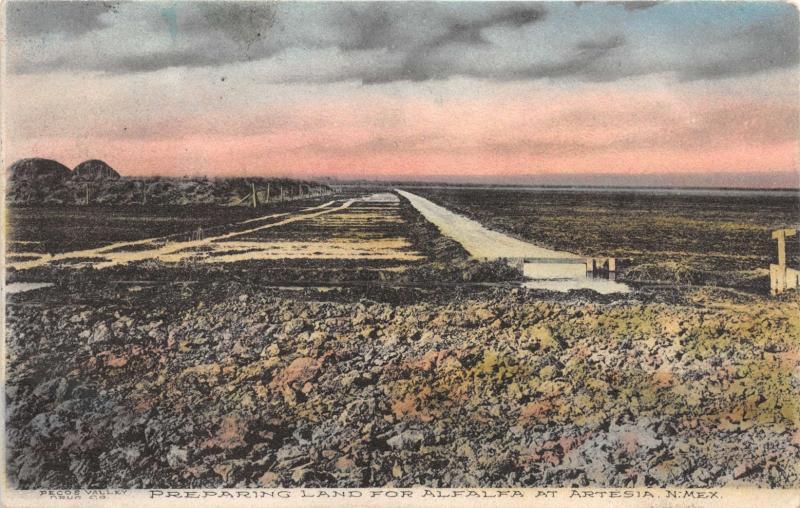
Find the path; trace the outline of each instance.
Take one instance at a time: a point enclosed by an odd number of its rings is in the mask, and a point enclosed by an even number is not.
[[[190,255],[192,249],[208,245],[212,242],[226,239],[315,217],[344,209],[350,206],[354,200],[349,200],[339,206],[333,207],[333,201],[298,211],[273,214],[234,223],[228,226],[232,230],[216,236],[210,236],[201,240],[183,241],[168,239],[180,236],[186,237],[185,233],[141,240],[115,243],[95,248],[49,255],[42,255],[36,259],[6,264],[10,268],[24,270],[61,262],[89,259],[88,263],[98,269],[131,262],[149,259],[162,259],[169,256],[170,261],[178,261],[181,256],[176,254],[180,252]],[[286,217],[282,220],[255,227],[241,227],[281,217]],[[140,247],[151,246],[148,250]],[[136,249],[127,250],[132,247]]]

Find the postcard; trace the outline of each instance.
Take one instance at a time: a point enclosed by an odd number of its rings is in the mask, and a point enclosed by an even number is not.
[[[800,174],[798,170],[800,23],[797,6],[788,2],[205,1],[90,1],[6,0],[2,5],[3,374],[2,507],[240,506],[715,507],[800,505]]]

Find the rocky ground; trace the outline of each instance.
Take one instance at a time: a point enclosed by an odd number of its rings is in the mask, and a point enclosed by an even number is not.
[[[107,289],[50,288],[11,296],[7,308],[7,388],[8,470],[12,484],[22,488],[75,487],[464,486],[800,486],[800,441],[796,374],[800,360],[800,302],[795,296],[777,301],[753,295],[732,298],[702,288],[669,297],[642,291],[618,298],[579,293],[564,295],[505,288],[417,290],[399,288],[366,295],[354,289],[284,291],[241,282],[206,282],[129,288],[127,298],[112,298]]]
[[[728,287],[684,284],[647,284],[627,275],[645,265],[633,263],[621,275],[635,290],[630,294],[606,297],[587,290],[564,294],[518,288],[520,274],[501,261],[477,262],[401,200],[404,235],[423,259],[395,269],[381,262],[289,260],[240,262],[225,266],[142,262],[98,270],[54,265],[7,273],[7,282],[51,282],[55,286],[8,296],[6,308],[6,415],[8,472],[11,484],[21,488],[146,487],[394,486],[467,487],[577,486],[800,487],[800,433],[797,395],[800,390],[800,299],[795,292],[776,299],[765,296],[764,275],[752,269],[769,261],[767,252],[728,252],[726,262],[742,253],[750,264],[736,265],[757,283],[728,283]],[[685,237],[683,249],[700,258],[724,243],[729,222],[751,224],[749,217],[720,221],[717,235]],[[51,236],[45,215],[34,213],[30,228],[40,241]],[[101,241],[117,229],[115,222],[91,229],[86,241]],[[604,238],[623,250],[636,243],[635,234]],[[758,239],[769,225],[759,224],[749,238]],[[104,214],[86,211],[98,223]]]

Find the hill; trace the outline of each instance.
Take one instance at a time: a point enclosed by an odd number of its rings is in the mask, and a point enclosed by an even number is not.
[[[89,160],[77,165],[74,171],[53,160],[32,158],[15,162],[8,168],[9,178],[6,193],[6,203],[13,205],[82,205],[87,204],[132,205],[245,205],[251,202],[248,198],[254,186],[260,203],[293,200],[311,195],[330,194],[331,188],[327,185],[313,181],[278,178],[207,178],[125,177],[101,160]]]
[[[16,181],[62,180],[65,180],[71,177],[72,173],[68,167],[54,160],[39,158],[26,158],[14,162],[8,169],[8,174],[11,180]]]
[[[93,159],[82,162],[73,169],[73,177],[82,180],[89,180],[93,181],[104,180],[119,180],[121,175],[105,162],[100,160]]]

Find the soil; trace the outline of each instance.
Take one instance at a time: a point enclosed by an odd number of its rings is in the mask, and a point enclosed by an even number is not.
[[[796,487],[800,484],[797,379],[800,301],[723,303],[700,289],[667,304],[646,297],[557,296],[520,289],[455,287],[426,290],[410,288],[276,289],[243,282],[197,282],[108,286],[103,288],[61,286],[9,296],[8,383],[7,387],[9,471],[13,485],[25,488],[129,487],[410,486],[458,487],[479,486],[749,486]]]
[[[703,195],[626,190],[612,191],[538,189],[448,188],[419,187],[410,190],[444,207],[478,221],[488,227],[550,249],[563,250],[591,257],[614,257],[619,259],[619,280],[630,282],[668,283],[674,285],[710,285],[766,294],[769,289],[768,266],[778,261],[776,243],[771,237],[771,231],[796,225],[800,216],[800,195],[770,194]],[[789,266],[800,266],[800,240],[796,238],[788,244]]]
[[[121,241],[133,241],[173,235],[189,239],[198,226],[211,235],[217,227],[269,214],[294,211],[318,204],[321,199],[307,199],[254,208],[239,206],[235,207],[205,206],[143,206],[139,205],[121,206],[40,206],[34,207],[8,206],[9,250],[42,253],[57,253],[94,248]]]
[[[742,486],[800,488],[800,437],[797,370],[800,365],[800,299],[795,292],[772,299],[754,285],[705,286],[633,282],[630,294],[602,295],[586,290],[559,293],[519,288],[520,273],[501,261],[478,263],[400,199],[398,213],[404,225],[396,230],[423,259],[410,261],[305,259],[248,261],[227,264],[145,261],[102,269],[52,265],[8,273],[8,282],[53,282],[53,286],[6,296],[6,420],[9,481],[18,488],[378,487],[667,486],[703,487]],[[695,235],[694,263],[715,263],[708,251],[749,270],[761,246],[724,245],[724,235]],[[633,269],[652,259],[671,259],[664,242],[641,245],[627,238],[606,246],[609,252],[645,253],[628,265]],[[770,227],[774,209],[748,223],[747,207],[732,201],[725,210],[716,207],[708,228],[730,228],[713,217],[741,217],[741,231]],[[552,229],[555,240],[545,246],[584,253],[579,236]],[[552,199],[541,224],[568,228]],[[682,210],[659,208],[665,224],[686,222]],[[499,198],[491,202],[499,223],[511,223],[506,207]],[[102,239],[102,225],[115,223],[98,217],[88,243]],[[675,225],[676,245],[689,252],[688,235]],[[47,225],[36,235],[25,227],[29,240],[47,242]],[[690,264],[690,274],[703,276],[702,264]],[[159,233],[180,229],[168,221]],[[563,218],[576,205],[565,200]],[[296,227],[297,238],[308,239],[305,229]],[[291,238],[292,228],[272,232]]]

